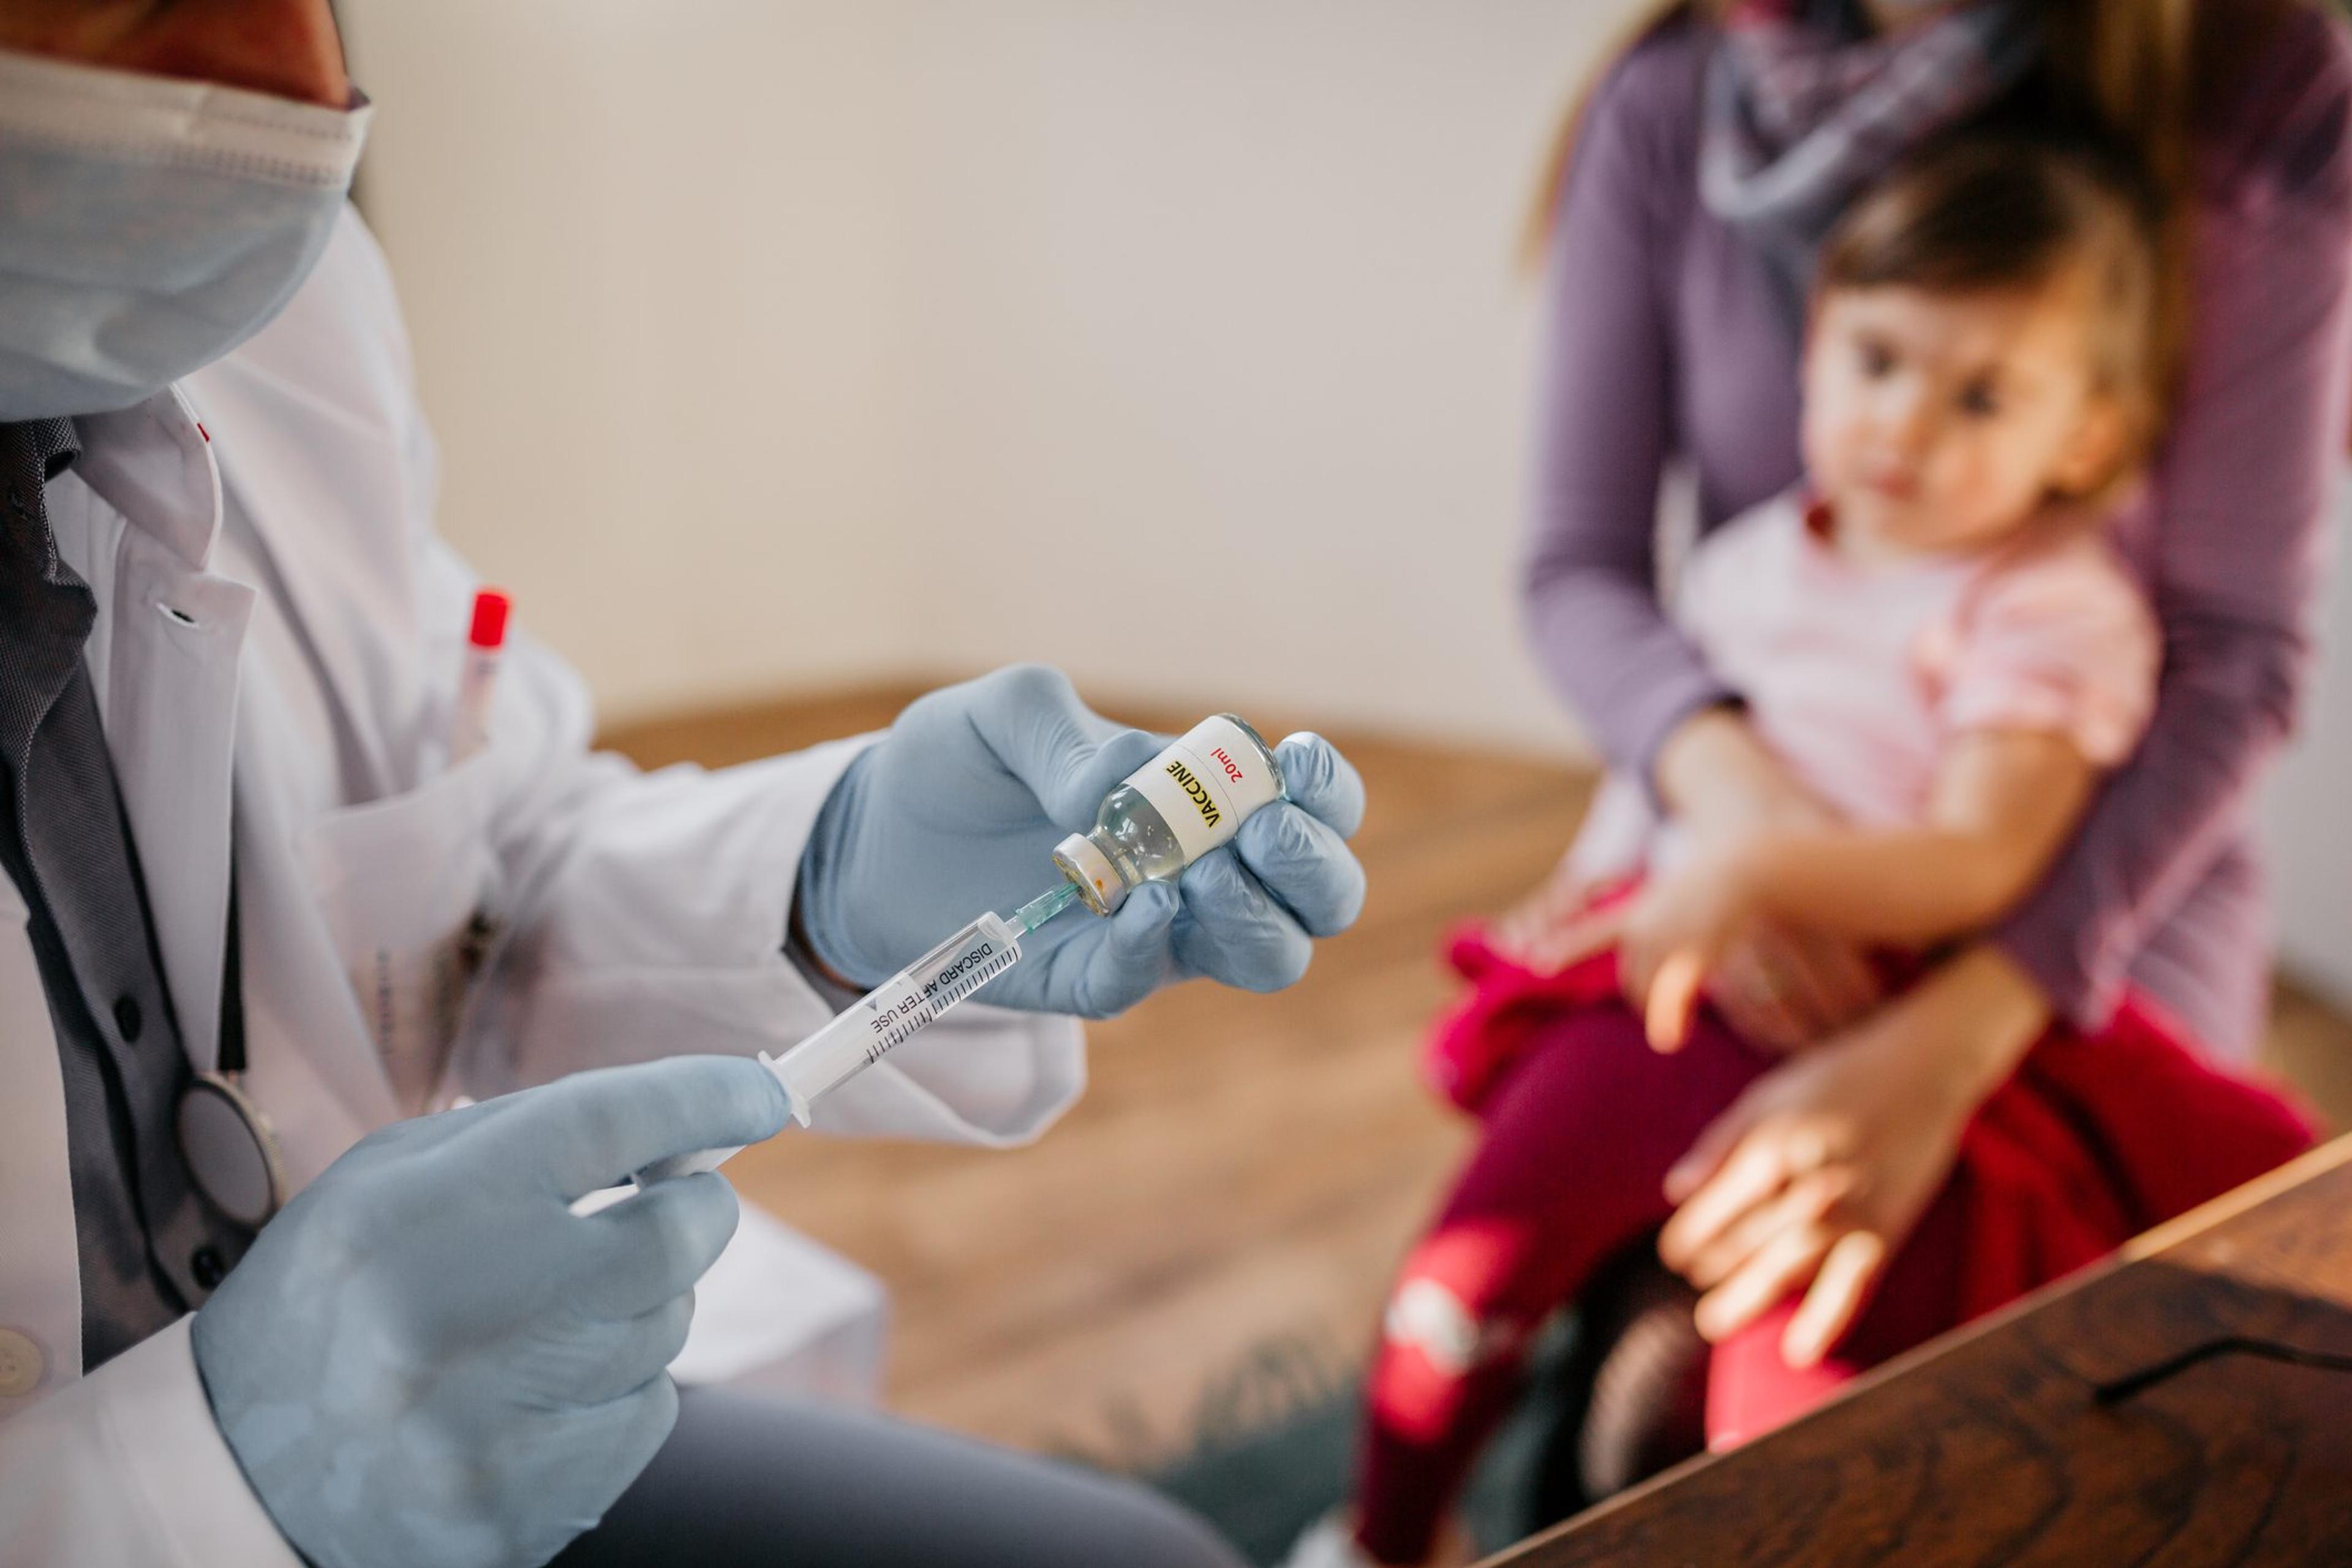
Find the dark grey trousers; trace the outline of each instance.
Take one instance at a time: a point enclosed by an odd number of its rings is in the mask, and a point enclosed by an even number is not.
[[[553,1568],[740,1568],[772,1564],[806,1568],[1242,1568],[1242,1562],[1201,1520],[1140,1485],[867,1413],[719,1388],[684,1390],[677,1425],[667,1445],[599,1525],[557,1556]]]

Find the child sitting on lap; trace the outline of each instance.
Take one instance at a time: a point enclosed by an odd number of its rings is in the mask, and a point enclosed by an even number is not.
[[[2156,435],[2157,243],[2134,195],[2089,155],[1982,140],[1934,149],[1858,202],[1820,256],[1803,369],[1805,485],[1730,522],[1697,545],[1678,584],[1677,617],[1722,678],[1745,695],[1753,727],[1843,819],[1841,826],[1712,846],[1656,819],[1636,780],[1610,780],[1573,851],[1586,871],[1627,889],[1615,951],[1560,975],[1536,974],[1475,942],[1456,957],[1479,991],[1437,1036],[1432,1065],[1445,1089],[1483,1119],[1482,1140],[1394,1286],[1370,1373],[1354,1509],[1302,1541],[1294,1565],[1423,1563],[1471,1459],[1509,1404],[1523,1348],[1542,1320],[1584,1289],[1597,1267],[1674,1216],[1660,1250],[1702,1289],[1699,1328],[1718,1340],[1817,1277],[1874,1280],[1794,1315],[1774,1337],[1775,1365],[1813,1370],[1790,1406],[2298,1151],[2309,1129],[2284,1101],[2199,1066],[2137,1006],[2095,1039],[2053,1030],[2003,1095],[2032,1093],[2066,1110],[2038,1118],[2007,1100],[1920,1112],[1945,1080],[1906,1039],[1885,1042],[1861,1103],[1942,1130],[1897,1156],[2026,1171],[2087,1162],[2098,1202],[2048,1205],[2064,1233],[1986,1264],[1989,1208],[1942,1193],[1905,1238],[1837,1230],[1829,1218],[1849,1194],[1790,1153],[1766,1200],[1724,1198],[1721,1114],[1781,1061],[1747,1045],[1697,1002],[1707,964],[1754,923],[1773,920],[1883,948],[1891,972],[1993,922],[2033,887],[2073,831],[2102,775],[2133,752],[2152,708],[2162,647],[2151,611],[2099,526]],[[2133,1095],[2145,1126],[2218,1114],[2227,1149],[2141,1181],[2127,1136],[2084,1136]],[[1769,1220],[1769,1244],[1737,1233]]]

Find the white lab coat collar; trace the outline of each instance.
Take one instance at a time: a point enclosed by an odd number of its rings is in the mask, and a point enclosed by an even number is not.
[[[170,994],[190,1058],[202,1070],[216,1063],[231,858],[231,784],[241,647],[253,605],[253,591],[206,570],[222,521],[222,488],[210,443],[189,402],[174,389],[126,411],[76,420],[85,449],[73,472],[126,522],[114,559],[103,664],[106,735],[141,867]]]
[[[75,423],[85,448],[73,471],[130,523],[164,546],[186,569],[205,571],[221,522],[221,483],[208,437],[188,400],[174,387],[124,411],[79,417]]]

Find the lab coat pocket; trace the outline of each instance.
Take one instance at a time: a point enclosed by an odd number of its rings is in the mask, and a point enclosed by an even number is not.
[[[405,794],[331,813],[312,824],[304,836],[304,849],[320,906],[352,984],[362,1016],[404,1113],[430,1110],[445,1072],[470,989],[496,934],[494,906],[497,863],[490,839],[494,753],[485,752]]]

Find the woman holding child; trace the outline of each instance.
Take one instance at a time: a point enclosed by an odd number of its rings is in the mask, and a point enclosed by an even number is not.
[[[1711,1439],[1730,1442],[1804,1408],[1845,1377],[2041,1283],[2296,1152],[2310,1131],[2292,1105],[2230,1071],[2257,1038],[2268,980],[2263,889],[2245,821],[2249,793],[2292,726],[2345,378],[2352,244],[2352,44],[2316,7],[2261,0],[1739,0],[1669,7],[1613,63],[1572,122],[1543,235],[1552,306],[1528,610],[1538,658],[1610,759],[1612,776],[1564,868],[1523,908],[1454,952],[1474,991],[1432,1047],[1434,1075],[1483,1121],[1482,1141],[1398,1279],[1373,1363],[1354,1508],[1302,1541],[1297,1564],[1426,1562],[1466,1465],[1508,1403],[1528,1335],[1612,1257],[1646,1244],[1700,1291]],[[1701,536],[1662,595],[1654,518],[1669,462],[1692,479]]]

